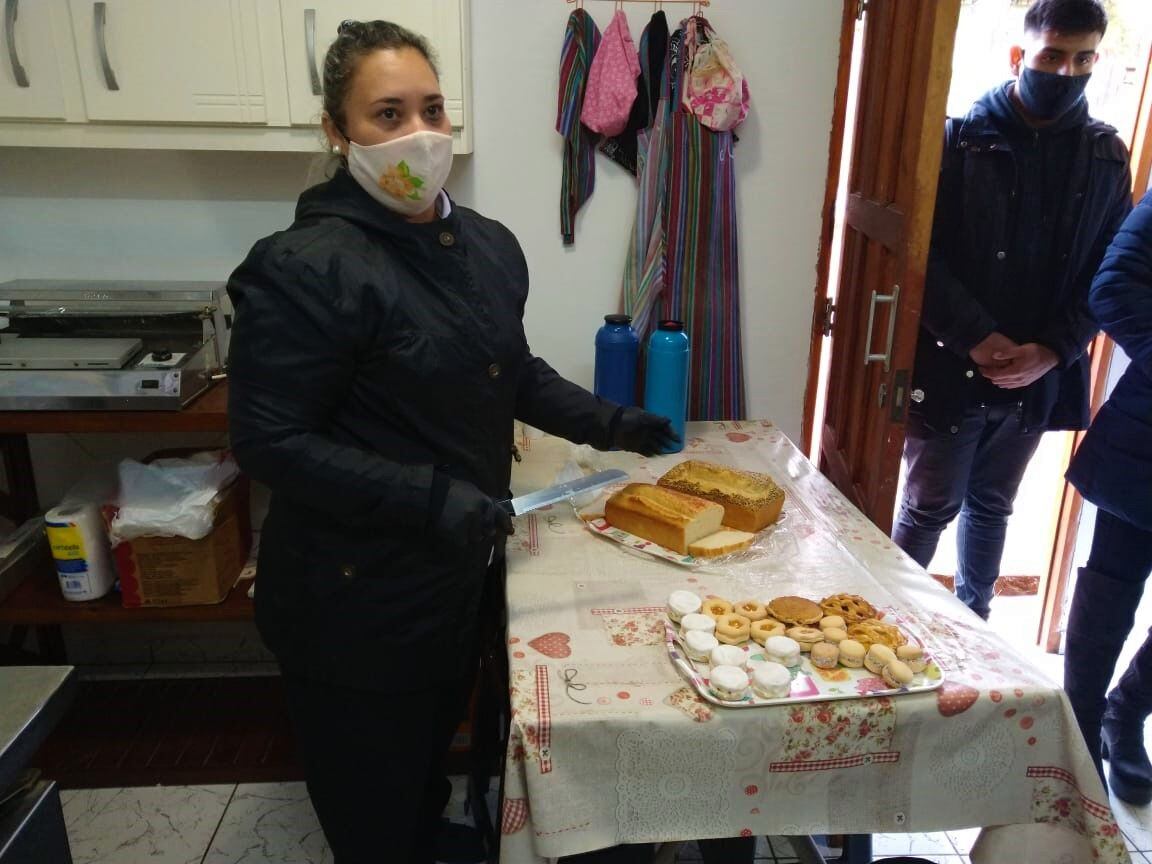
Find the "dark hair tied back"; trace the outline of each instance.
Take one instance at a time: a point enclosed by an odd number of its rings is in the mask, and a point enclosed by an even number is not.
[[[345,20],[339,25],[337,37],[326,52],[323,74],[323,108],[341,130],[345,125],[344,105],[351,82],[361,59],[374,51],[387,49],[396,50],[408,48],[418,51],[427,61],[438,78],[439,72],[433,51],[425,38],[399,25],[386,21],[363,21]]]

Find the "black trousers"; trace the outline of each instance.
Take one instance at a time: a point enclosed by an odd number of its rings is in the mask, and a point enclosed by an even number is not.
[[[1039,432],[1024,432],[1017,404],[980,405],[968,410],[953,430],[939,431],[927,428],[919,414],[909,414],[903,460],[907,470],[904,494],[892,534],[893,541],[922,566],[928,567],[944,529],[959,514],[957,545],[956,596],[986,620],[999,572],[1009,518],[1020,483],[1042,436]]]
[[[441,815],[452,791],[443,764],[457,726],[465,714],[474,679],[473,673],[446,686],[396,695],[341,687],[296,677],[285,677],[289,711],[305,769],[307,788],[336,864],[432,864]]]

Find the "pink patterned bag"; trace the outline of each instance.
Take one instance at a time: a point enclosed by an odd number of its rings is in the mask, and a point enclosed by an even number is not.
[[[697,16],[687,20],[685,45],[688,58],[688,66],[682,100],[684,107],[696,116],[703,126],[718,132],[730,131],[740,124],[747,115],[750,99],[748,83],[734,60],[726,42],[718,37],[706,20]]]
[[[609,137],[617,136],[625,129],[637,92],[636,82],[640,72],[638,53],[630,34],[625,12],[617,11],[605,32],[591,65],[581,116],[582,123],[589,129]]]

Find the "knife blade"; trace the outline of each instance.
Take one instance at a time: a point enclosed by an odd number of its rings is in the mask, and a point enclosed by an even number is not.
[[[496,503],[512,516],[518,516],[564,500],[629,479],[627,472],[617,469],[608,469],[574,480],[553,485],[528,494]]]

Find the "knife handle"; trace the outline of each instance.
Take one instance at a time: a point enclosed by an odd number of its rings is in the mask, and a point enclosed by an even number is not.
[[[509,516],[514,517],[516,516],[511,499],[504,499],[506,500],[496,501],[496,505],[506,512]]]

